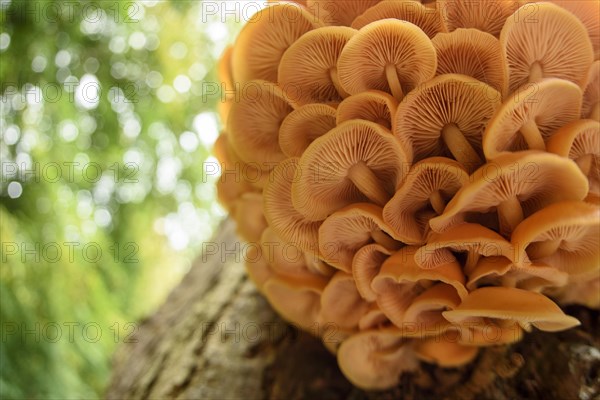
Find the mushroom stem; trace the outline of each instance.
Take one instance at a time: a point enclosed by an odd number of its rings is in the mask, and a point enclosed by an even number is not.
[[[598,102],[593,106],[592,110],[591,110],[588,118],[591,119],[598,121],[600,121],[600,102]]]
[[[376,229],[371,232],[372,239],[378,244],[384,247],[389,250],[398,250],[398,243],[392,238],[380,229]]]
[[[329,71],[330,75],[330,78],[335,88],[338,92],[342,98],[345,98],[349,96],[349,95],[343,88],[339,80],[338,72],[336,67],[332,67]]]
[[[361,192],[368,198],[376,204],[380,206],[384,206],[390,198],[389,194],[385,190],[377,177],[367,165],[363,161],[359,161],[350,168],[348,172],[348,177]]]
[[[515,288],[517,285],[517,280],[514,274],[510,274],[508,273],[501,277],[501,286],[504,287]]]
[[[528,120],[520,129],[520,131],[528,145],[529,149],[545,151],[546,147],[545,146],[544,140],[538,128],[537,124],[532,120]]]
[[[556,252],[559,248],[561,244],[562,240],[560,239],[553,240],[549,240],[541,242],[537,242],[533,243],[528,247],[527,252],[529,257],[533,260],[542,258],[550,256]]]
[[[474,269],[478,262],[481,256],[477,251],[468,251],[467,253],[467,257],[465,263],[465,271],[471,271]]]
[[[592,168],[593,156],[592,154],[584,154],[576,159],[575,161],[584,175],[588,176]]]
[[[443,139],[455,159],[464,165],[470,170],[474,169],[478,166],[482,164],[482,160],[461,131],[456,124],[451,123],[444,126],[441,133]]]
[[[523,219],[523,211],[520,203],[516,196],[510,198],[499,203],[497,207],[500,229],[500,233],[506,236],[511,234],[514,229]]]
[[[541,64],[537,61],[536,61],[531,65],[530,69],[529,78],[529,83],[538,82],[543,79],[543,70]]]
[[[432,207],[437,214],[440,215],[442,214],[446,206],[444,199],[443,199],[439,190],[436,190],[430,194],[429,198],[430,204],[431,202]]]
[[[400,102],[404,96],[404,95],[397,73],[396,66],[391,64],[387,64],[385,68],[385,72],[388,84],[391,90],[393,96]]]

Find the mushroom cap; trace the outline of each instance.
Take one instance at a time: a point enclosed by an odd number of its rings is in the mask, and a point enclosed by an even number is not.
[[[356,29],[360,29],[373,22],[384,19],[396,19],[409,22],[419,27],[428,37],[432,38],[438,33],[447,31],[442,15],[437,9],[427,7],[416,1],[406,0],[385,0],[367,10],[353,21],[352,28]]]
[[[353,20],[371,7],[374,6],[382,0],[360,0],[342,1],[320,0],[307,0],[307,8],[321,19],[326,25],[336,25],[351,26]]]
[[[289,47],[305,33],[322,25],[321,21],[304,8],[293,3],[287,2],[281,2],[260,10],[252,16],[239,33],[235,43],[231,61],[231,69],[237,83],[243,85],[252,80],[265,80],[271,82],[277,82],[278,67],[283,54]]]
[[[594,118],[598,121],[599,115],[593,116],[594,108],[599,112],[598,110],[600,102],[600,60],[596,60],[591,66],[589,72],[588,71],[587,84],[583,96],[581,118]]]
[[[526,123],[535,123],[543,139],[547,139],[559,128],[570,122],[579,118],[581,106],[581,91],[577,85],[565,80],[554,78],[549,78],[535,84],[522,87],[508,97],[491,118],[483,135],[483,150],[487,159],[493,159],[503,152],[523,150],[528,149],[527,145],[520,131]]]
[[[507,344],[511,344],[519,341],[523,338],[524,332],[519,323],[512,320],[508,320],[484,318],[476,318],[472,320],[465,320],[464,325],[451,325],[460,332],[457,343],[464,345],[476,346],[480,347],[493,346]]]
[[[273,164],[284,160],[285,156],[278,143],[280,125],[282,121],[293,109],[289,103],[284,92],[275,84],[264,81],[253,81],[245,85],[248,89],[247,94],[241,97],[239,102],[234,102],[228,120],[228,129],[230,145],[245,163],[253,163],[263,170],[268,171],[272,168]]]
[[[318,137],[323,135],[336,126],[336,109],[326,104],[308,104],[298,108],[290,113],[282,122],[279,132],[279,144],[284,154],[290,157],[300,157],[309,145]]]
[[[341,344],[337,356],[339,367],[348,380],[358,387],[370,390],[385,389],[398,384],[401,374],[406,371],[412,371],[419,366],[410,343],[402,338],[400,332],[396,329],[380,329],[378,330],[364,331],[352,336]]]
[[[268,226],[262,210],[263,198],[260,193],[247,192],[247,193],[242,194],[240,198],[236,200],[234,219],[237,224],[237,232],[240,237],[250,243],[258,243],[263,232]]]
[[[371,289],[371,282],[379,273],[382,263],[393,253],[380,244],[373,243],[361,247],[356,253],[352,262],[352,272],[357,289],[363,298],[371,302],[376,300],[377,294]]]
[[[445,326],[445,320],[442,315],[442,311],[455,308],[461,303],[461,299],[456,290],[453,286],[443,283],[435,283],[413,299],[411,304],[404,313],[403,319],[405,324],[412,324],[421,325],[423,329],[427,330],[439,328]]]
[[[223,52],[217,64],[217,72],[219,79],[227,88],[231,90],[234,86],[234,79],[232,73],[232,68],[231,63],[234,46],[229,45]],[[233,93],[229,92],[225,94],[228,98],[233,97]]]
[[[542,294],[516,288],[498,287],[482,287],[471,292],[456,309],[443,312],[445,318],[454,323],[462,323],[473,320],[473,318],[488,318],[517,321],[526,331],[532,325],[541,330],[553,332],[571,328],[580,324],[577,319],[564,314],[558,305]]]
[[[475,29],[460,28],[448,33],[439,33],[431,40],[436,50],[438,63],[436,75],[451,74],[460,74],[469,76],[487,84],[497,90],[504,98],[508,88],[508,70],[499,40],[491,34]]]
[[[429,227],[428,219],[439,214],[431,210],[430,199],[433,193],[438,191],[444,200],[449,200],[468,180],[468,175],[460,163],[450,159],[441,157],[431,157],[418,162],[412,166],[405,181],[392,198],[385,206],[383,210],[383,219],[392,230],[394,237],[407,244],[421,244],[425,242]],[[425,215],[430,218],[418,218]]]
[[[393,19],[386,19],[373,22],[362,28],[344,47],[338,61],[338,72],[342,86],[349,94],[356,94],[371,89],[381,90],[391,94],[391,89],[386,78],[386,66],[390,65],[394,67],[404,93],[408,92],[434,76],[437,65],[435,50],[428,37],[420,28],[413,24]]]
[[[248,246],[245,254],[246,264],[246,270],[250,279],[261,293],[263,293],[263,289],[264,283],[274,276],[274,272],[270,267],[267,261],[263,256],[261,249],[257,246]]]
[[[419,359],[426,362],[433,363],[445,368],[461,366],[470,362],[476,357],[479,351],[479,347],[460,344],[454,341],[444,340],[444,338],[435,337],[422,340],[417,342],[414,347],[416,355]]]
[[[594,59],[593,48],[586,29],[578,18],[565,9],[550,3],[543,2],[534,4],[526,4],[516,10],[512,17],[507,18],[501,32],[500,39],[509,69],[509,88],[511,92],[528,83],[537,81],[541,78],[555,77],[565,79],[582,87],[586,84],[588,70]]]
[[[335,327],[344,330],[354,330],[358,328],[359,321],[370,310],[370,305],[362,298],[357,290],[353,277],[349,274],[339,270],[330,280],[324,290],[321,297],[321,311],[320,322],[324,324],[334,324]]]
[[[495,89],[473,78],[457,74],[446,74],[434,78],[424,84],[414,91],[400,103],[395,117],[396,121],[394,135],[404,146],[412,149],[415,161],[431,156],[442,155],[453,158],[444,141],[440,140],[443,128],[450,124],[455,124],[463,134],[469,143],[477,152],[481,154],[481,138],[486,125],[501,102],[501,96]]]
[[[263,191],[264,207],[264,215],[269,225],[282,239],[299,247],[310,254],[316,254],[318,251],[318,231],[321,221],[309,221],[295,209],[292,203],[291,192],[292,185],[299,177],[301,173],[298,169],[300,161],[296,158],[290,158],[285,160],[272,170],[269,178],[269,182]]]
[[[348,97],[341,102],[337,108],[336,120],[337,124],[353,119],[361,119],[375,122],[391,130],[394,117],[396,113],[398,102],[394,97],[387,93],[375,90],[369,90]]]
[[[272,271],[279,275],[291,278],[305,278],[316,274],[307,267],[304,251],[292,243],[286,242],[279,237],[271,227],[267,227],[261,235],[260,246],[262,253],[262,257],[269,265]]]
[[[367,203],[356,203],[343,208],[325,219],[319,229],[319,251],[322,259],[328,263],[346,272],[351,272],[354,255],[361,247],[374,242],[373,234],[374,230],[381,235],[389,235],[390,230],[383,220],[381,207]],[[382,245],[391,251],[399,248],[401,243],[394,241],[390,235]]]
[[[474,28],[492,35],[498,37],[506,20],[514,12],[514,1],[508,0],[489,0],[475,1],[453,0],[436,0],[444,18],[449,31],[452,31],[459,28]]]
[[[354,36],[357,31],[349,27],[333,26],[328,26],[315,29],[306,33],[290,46],[281,59],[278,71],[279,84],[286,92],[295,104],[302,105],[312,103],[339,103],[346,93],[338,90],[340,88],[336,70],[339,56],[346,43]]]
[[[589,186],[589,192],[595,194],[600,195],[600,121],[587,120],[577,120],[561,128],[553,134],[548,141],[546,146],[548,151],[576,161],[589,156],[590,160],[589,172],[582,169],[582,172],[588,176]]]
[[[292,183],[292,201],[296,209],[309,220],[322,220],[335,211],[347,205],[368,200],[348,178],[350,169],[359,164],[369,168],[387,193],[391,194],[404,177],[404,164],[411,161],[404,150],[388,130],[373,122],[358,120],[352,120],[343,123],[317,139],[309,146],[300,159],[299,169],[302,175]]]
[[[600,18],[597,17],[600,15],[600,3],[596,0],[551,0],[552,3],[556,4],[572,13],[574,15],[580,20],[587,30],[589,38],[592,44],[594,51],[594,57],[597,61],[600,57]]]
[[[430,220],[430,225],[435,232],[442,232],[464,220],[467,212],[486,213],[492,211],[502,202],[512,198],[517,197],[523,208],[524,215],[527,216],[547,205],[564,200],[582,200],[586,196],[588,189],[587,178],[581,172],[574,162],[551,153],[541,152],[531,150],[520,152],[503,154],[480,168],[471,175],[470,182],[463,186],[446,206],[443,214]]]
[[[589,273],[570,277],[568,285],[562,287],[562,288],[547,290],[549,296],[557,300],[560,305],[577,304],[583,305],[589,308],[596,309],[600,308],[600,276],[597,271],[592,271]]]
[[[438,265],[448,263],[456,260],[451,250],[459,252],[462,251],[473,252],[484,257],[492,257],[503,256],[515,263],[517,253],[512,244],[499,234],[478,224],[470,223],[464,223],[455,226],[442,233],[436,233],[432,234],[427,243],[420,248],[415,255],[415,261],[422,268],[434,268]],[[522,259],[518,259],[518,264],[529,264],[528,258],[524,254]]]
[[[531,259],[540,261],[570,274],[579,274],[591,271],[600,271],[600,206],[580,201],[564,201],[552,204],[534,213],[520,223],[515,229],[512,236],[512,242],[519,255],[523,257],[527,253]],[[545,247],[544,242],[555,242],[556,244],[549,249]]]

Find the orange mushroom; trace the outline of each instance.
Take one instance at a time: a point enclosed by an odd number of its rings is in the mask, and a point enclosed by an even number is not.
[[[443,338],[435,337],[419,341],[415,344],[415,353],[418,358],[423,361],[436,364],[445,368],[461,366],[470,362],[476,357],[479,351],[479,347],[475,346],[465,345],[453,341],[445,340]]]
[[[323,104],[307,104],[291,112],[282,122],[279,133],[279,143],[283,153],[289,157],[300,157],[311,143],[317,138],[323,135],[336,126],[336,109],[330,106]]]
[[[360,120],[350,120],[339,125],[325,135],[318,138],[309,146],[300,159],[299,169],[302,175],[292,184],[292,201],[296,209],[309,220],[322,220],[335,211],[349,204],[370,200],[381,207],[388,201],[397,186],[404,178],[404,164],[410,161],[404,150],[388,130],[373,122]]]
[[[352,263],[352,274],[354,278],[357,289],[361,296],[368,301],[375,301],[378,295],[371,289],[371,282],[379,273],[382,263],[393,253],[380,244],[374,243],[368,244],[360,248],[355,254]]]
[[[511,92],[528,83],[538,82],[545,78],[551,77],[565,79],[583,87],[586,82],[588,70],[594,59],[593,48],[586,29],[578,18],[565,9],[550,3],[542,2],[534,4],[527,4],[518,9],[511,17],[506,20],[501,32],[500,39],[509,69],[509,88]]]
[[[596,60],[592,65],[588,73],[588,82],[584,92],[582,103],[582,110],[581,114],[582,118],[589,118],[600,122],[600,60]]]
[[[597,17],[600,15],[600,3],[596,0],[551,0],[552,3],[556,4],[572,13],[574,15],[580,20],[587,30],[589,38],[593,46],[596,61],[600,58],[600,18]]]
[[[337,103],[349,95],[340,84],[337,68],[337,64],[340,53],[346,44],[356,33],[354,29],[346,27],[331,26],[316,29],[306,33],[290,46],[281,59],[278,71],[279,84],[286,92],[295,104],[302,105],[312,103]]]
[[[337,106],[336,120],[337,124],[353,119],[361,119],[371,121],[379,124],[388,129],[392,129],[392,125],[398,104],[394,97],[387,93],[375,90],[370,90],[347,97]]]
[[[333,324],[337,329],[346,330],[356,330],[362,317],[369,312],[370,306],[360,295],[357,290],[351,275],[339,270],[331,279],[323,291],[321,298],[321,309],[320,322],[323,324]]]
[[[546,291],[548,295],[555,299],[562,305],[575,304],[583,305],[589,308],[596,309],[600,308],[600,276],[597,271],[592,271],[589,273],[570,277],[568,285],[562,287],[557,289],[554,288]]]
[[[437,65],[435,50],[428,37],[420,28],[413,24],[393,19],[386,19],[373,22],[362,28],[344,47],[338,61],[338,72],[342,87],[350,94],[356,94],[371,89],[381,90],[392,94],[399,101],[409,92],[416,87],[434,76]]]
[[[354,19],[371,7],[374,6],[382,0],[352,0],[348,1],[314,0],[307,0],[307,7],[311,12],[328,25],[337,25],[350,26]]]
[[[262,208],[263,199],[261,193],[255,193],[249,192],[241,195],[239,199],[236,200],[234,219],[237,224],[237,232],[243,240],[253,243],[258,243],[263,232],[268,226],[263,213]]]
[[[461,28],[473,28],[490,34],[494,36],[498,37],[507,18],[513,13],[517,6],[515,1],[509,0],[481,0],[472,2],[460,0],[437,0],[436,2],[446,22],[449,32]]]
[[[431,228],[437,232],[442,232],[464,220],[468,213],[485,213],[496,210],[501,234],[506,238],[525,217],[545,206],[563,200],[582,200],[586,196],[588,189],[587,179],[574,162],[554,154],[530,150],[528,151],[504,154],[475,171],[470,178],[470,182],[460,189],[446,207],[443,214],[430,220]]]
[[[268,263],[272,271],[277,274],[294,279],[298,278],[302,279],[314,275],[319,275],[310,270],[306,263],[304,251],[292,243],[286,242],[279,237],[271,227],[267,227],[262,233],[260,241],[260,246],[262,253],[262,259]]]

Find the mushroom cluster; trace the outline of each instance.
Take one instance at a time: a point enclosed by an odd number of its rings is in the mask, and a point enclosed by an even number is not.
[[[369,389],[388,388],[398,383],[400,375],[426,362],[448,368],[472,362],[481,347],[517,342],[528,330],[560,331],[580,324],[558,305],[577,304],[600,308],[600,1],[436,0],[422,2],[407,0],[308,0],[274,3],[254,15],[218,65],[227,95],[219,109],[226,126],[214,148],[223,167],[217,193],[248,243],[246,255],[248,274],[279,314],[292,323],[321,337],[325,345],[336,355],[342,372],[357,386]]]

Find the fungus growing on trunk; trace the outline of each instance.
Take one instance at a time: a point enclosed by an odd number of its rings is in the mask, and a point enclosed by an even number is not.
[[[323,135],[336,126],[336,109],[326,104],[307,104],[293,111],[287,115],[281,124],[279,132],[279,144],[284,154],[289,157],[300,157],[311,143],[317,138]]]
[[[353,119],[360,119],[374,122],[379,124],[388,129],[392,130],[393,119],[396,113],[398,102],[390,94],[375,90],[369,90],[348,97],[341,102],[337,108],[336,120],[337,124]]]

